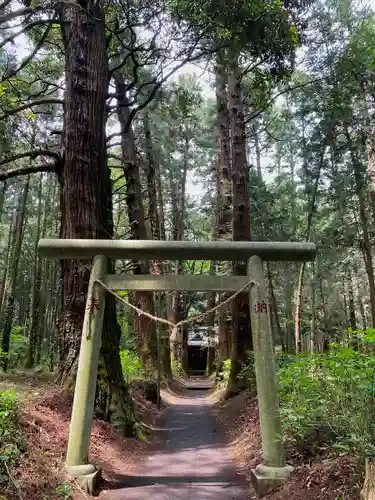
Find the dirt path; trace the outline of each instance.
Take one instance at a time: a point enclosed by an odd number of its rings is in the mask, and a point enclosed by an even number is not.
[[[216,419],[210,411],[208,400],[205,396],[206,392],[201,390],[188,390],[186,396],[175,399],[172,405],[166,410],[165,421],[165,428],[160,432],[155,451],[151,452],[149,456],[145,456],[139,465],[136,475],[119,478],[124,486],[120,489],[102,492],[100,498],[107,500],[191,500],[247,500],[251,499],[248,489],[242,478],[237,474],[230,461],[230,453],[218,431]]]

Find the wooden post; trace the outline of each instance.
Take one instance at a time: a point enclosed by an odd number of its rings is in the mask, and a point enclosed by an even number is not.
[[[95,280],[105,280],[107,273],[107,258],[101,255],[94,257],[88,290],[82,334],[81,344],[71,420],[66,463],[68,471],[73,471],[75,466],[80,466],[88,464],[88,454],[94,408],[99,356],[101,345],[103,321],[105,302],[105,291]]]
[[[258,495],[262,496],[281,484],[288,478],[291,470],[285,463],[282,429],[279,408],[279,395],[276,374],[276,367],[268,300],[262,262],[261,258],[253,255],[248,262],[248,275],[258,284],[252,286],[249,293],[250,297],[251,322],[254,348],[254,358],[260,421],[263,457],[263,463],[252,471],[252,480]]]

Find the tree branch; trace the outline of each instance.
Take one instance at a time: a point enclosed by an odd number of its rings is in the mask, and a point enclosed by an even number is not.
[[[51,25],[47,26],[47,27],[38,43],[36,45],[33,51],[25,58],[24,59],[18,67],[8,73],[7,73],[2,77],[1,82],[3,82],[14,76],[24,68],[27,64],[33,60],[35,56],[41,48],[43,45],[51,29]]]
[[[32,159],[34,159],[39,156],[48,156],[54,158],[57,162],[61,159],[58,153],[53,152],[46,150],[30,150],[4,159],[0,162],[0,166],[23,158],[29,157]]]
[[[14,39],[21,35],[25,33],[34,27],[42,25],[51,24],[55,24],[59,25],[62,23],[58,20],[54,19],[43,19],[45,20],[40,19],[32,22],[27,25],[21,30],[8,36],[9,37],[4,38],[0,44],[0,48],[3,48],[6,44],[10,42],[14,42]]]
[[[46,164],[29,165],[7,170],[0,170],[0,181],[4,181],[10,178],[25,175],[42,172],[55,172],[55,164],[44,163]]]
[[[319,81],[325,80],[328,77],[320,77],[322,78],[317,78],[313,80],[300,84],[290,87],[288,87],[284,89],[275,95],[276,96],[271,97],[267,104],[259,110],[253,113],[251,113],[249,117],[245,120],[245,124],[246,124],[261,114],[273,104],[277,99],[279,97],[287,93],[298,89],[303,88],[312,84]]]
[[[26,7],[0,16],[0,23],[1,23],[12,20],[17,17],[37,12],[38,11],[32,8]]]
[[[31,109],[34,106],[49,104],[64,104],[64,101],[60,99],[56,98],[49,98],[45,99],[41,99],[29,102],[22,105],[16,108],[11,109],[0,115],[0,121],[5,119],[8,117],[18,113],[19,112],[27,109]]]
[[[0,5],[0,11],[4,10],[6,6],[10,4],[12,0],[4,0]]]

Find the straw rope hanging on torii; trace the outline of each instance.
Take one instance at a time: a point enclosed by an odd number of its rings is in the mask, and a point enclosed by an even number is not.
[[[113,290],[100,280],[95,280],[95,282],[102,286],[104,290],[105,290],[119,300],[124,304],[135,311],[139,316],[143,315],[151,320],[165,324],[172,328],[172,332],[170,338],[170,342],[177,343],[177,337],[178,329],[185,325],[196,322],[215,312],[229,303],[247,289],[253,286],[257,286],[257,302],[260,303],[259,283],[252,279],[241,288],[225,300],[207,311],[180,321],[176,323],[149,313],[139,308],[120,296]],[[88,307],[92,307],[89,303]]]

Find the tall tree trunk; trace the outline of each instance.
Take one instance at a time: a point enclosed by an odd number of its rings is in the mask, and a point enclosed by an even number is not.
[[[176,179],[171,172],[170,175],[171,199],[172,209],[173,241],[182,241],[185,234],[185,221],[186,213],[185,209],[186,191],[186,185],[188,166],[190,139],[187,131],[185,129],[183,140],[184,145],[183,150],[182,167]],[[187,363],[188,358],[187,347],[187,328],[184,327],[177,332],[177,338],[170,338],[170,345],[172,361],[175,360],[181,364],[181,368],[187,373]],[[174,293],[172,311],[173,323],[176,323],[186,318],[187,312],[186,308],[187,298],[187,293],[182,291]],[[176,263],[176,272],[179,276],[184,273],[184,261],[178,260]]]
[[[228,82],[229,92],[229,103],[232,147],[231,151],[232,165],[233,195],[233,241],[250,241],[250,217],[248,168],[246,158],[246,139],[243,109],[243,101],[240,69],[238,65],[238,55],[232,57],[229,66],[229,78]],[[232,311],[233,343],[231,357],[231,370],[228,383],[227,394],[232,395],[242,389],[241,381],[237,378],[247,358],[247,351],[252,349],[252,338],[250,320],[249,297],[247,292],[241,294],[233,300]],[[233,262],[233,275],[247,275],[247,270],[246,262]]]
[[[121,143],[124,168],[124,173],[126,181],[126,197],[129,222],[133,239],[144,240],[150,237],[146,227],[141,185],[139,165],[137,158],[134,135],[129,119],[130,114],[125,82],[123,74],[119,71],[115,73],[115,82],[118,99],[117,113],[121,128]],[[157,367],[157,349],[156,324],[147,317],[136,315],[136,328],[139,354],[143,364],[150,373],[154,374]],[[152,314],[154,313],[154,304],[152,292],[137,292],[134,294],[135,300],[135,305],[141,309]],[[134,274],[149,274],[149,262],[136,262],[134,265]]]
[[[316,264],[312,263],[312,267],[311,294],[311,319],[310,324],[309,347],[309,351],[312,355],[316,349],[316,272],[315,265]]]
[[[214,372],[215,358],[216,347],[215,340],[215,311],[209,315],[207,319],[208,333],[207,337],[208,337],[207,357],[206,368],[206,375],[209,376]],[[208,297],[207,304],[207,310],[211,310],[215,307],[216,299],[216,292],[211,292]],[[211,261],[210,268],[210,274],[215,276],[216,272],[216,261]]]
[[[109,170],[106,163],[106,143],[105,139],[106,113],[106,99],[109,81],[104,20],[100,2],[76,1],[61,4],[60,17],[65,53],[65,96],[62,163],[59,178],[61,190],[61,237],[65,239],[74,238],[111,238],[113,234],[111,186]],[[97,389],[97,398],[106,418],[114,423],[119,430],[133,431],[133,417],[131,405],[122,372],[119,351],[121,331],[116,319],[116,306],[113,296],[106,295],[101,355]],[[59,320],[61,350],[60,381],[65,387],[71,387],[75,380],[91,262],[85,261],[62,261],[62,310]]]
[[[372,256],[372,252],[368,226],[368,221],[365,204],[364,174],[361,170],[361,166],[358,159],[348,127],[346,126],[345,131],[348,147],[350,152],[354,176],[356,193],[358,198],[359,206],[359,210],[363,239],[362,244],[362,248],[369,285],[371,309],[372,315],[372,327],[375,327],[375,289],[374,270]]]
[[[145,166],[145,170],[147,182],[148,202],[148,220],[149,220],[152,238],[156,240],[161,240],[160,219],[158,207],[157,190],[157,179],[156,175],[157,169],[155,155],[153,146],[151,133],[148,114],[144,113],[143,122],[145,138],[145,148],[147,161]]]
[[[269,290],[270,298],[271,312],[273,319],[273,324],[274,332],[273,336],[275,343],[279,342],[282,347],[282,351],[285,352],[286,348],[286,342],[283,336],[281,328],[276,298],[274,290],[271,267],[268,261],[266,264],[267,275]]]
[[[0,222],[1,224],[4,208],[4,204],[6,191],[8,186],[6,181],[0,184]]]
[[[0,290],[0,318],[3,318],[4,300],[6,296],[8,276],[9,272],[9,262],[11,262],[12,254],[12,244],[13,234],[14,228],[16,223],[17,211],[15,211],[12,217],[9,225],[7,247],[4,262],[3,272]],[[3,325],[1,320],[0,320],[1,327]]]
[[[41,259],[38,253],[37,249],[41,231],[42,201],[43,175],[40,174],[38,186],[37,199],[37,219],[34,249],[34,256],[32,268],[33,272],[32,282],[31,299],[30,316],[29,339],[25,367],[30,368],[34,366],[35,355],[38,335],[40,335],[39,328],[40,302],[41,280]]]
[[[303,292],[304,274],[306,266],[305,262],[301,263],[297,284],[295,305],[295,344],[296,354],[301,353],[301,316]],[[315,180],[312,191],[309,211],[307,221],[306,240],[310,242],[314,214],[316,207],[316,200],[318,192],[318,189],[321,172],[323,166],[326,148],[326,140],[323,146],[321,155],[315,177]]]
[[[17,285],[18,267],[22,244],[25,217],[30,180],[29,175],[25,182],[19,199],[12,243],[12,249],[11,270],[9,278],[9,291],[7,298],[5,309],[5,318],[3,327],[2,344],[1,362],[3,370],[6,371],[8,366],[9,358],[9,352],[10,340],[13,317],[15,296]]]
[[[216,103],[217,123],[216,121],[217,132],[218,152],[216,165],[216,234],[218,239],[230,239],[232,232],[232,209],[233,197],[231,164],[230,135],[230,129],[228,106],[228,92],[227,88],[228,78],[227,70],[225,62],[218,56],[216,68]],[[222,370],[222,362],[230,357],[231,340],[229,336],[231,330],[227,320],[229,309],[229,308],[222,308],[218,311],[219,319],[218,323],[219,329],[219,343],[217,365],[217,372]],[[224,267],[224,272],[227,272],[227,263],[223,266],[218,264],[218,268]],[[229,294],[223,294],[220,300],[224,300]]]
[[[155,156],[148,114],[145,112],[143,120],[145,139],[145,147],[147,162],[145,168],[147,182],[148,202],[148,219],[150,223],[152,238],[156,240],[165,239],[165,229],[161,221],[161,212],[164,218],[163,201],[163,197],[161,189],[160,168],[157,160]],[[169,378],[171,375],[171,358],[169,342],[168,338],[169,334],[169,328],[159,323],[156,326],[159,339],[158,343],[159,355],[161,358],[163,375]],[[163,317],[167,317],[167,302],[166,293],[159,293],[158,300],[157,314]],[[164,275],[166,270],[162,260],[155,263],[157,272]]]
[[[261,154],[259,138],[259,134],[258,129],[257,122],[258,121],[254,120],[254,125],[252,129],[254,134],[254,142],[256,157],[256,167],[259,178],[262,178],[261,157]]]
[[[357,323],[356,318],[355,303],[354,292],[353,287],[352,274],[350,269],[348,269],[347,274],[347,278],[348,300],[349,314],[350,322],[350,326],[353,330],[357,330]]]

